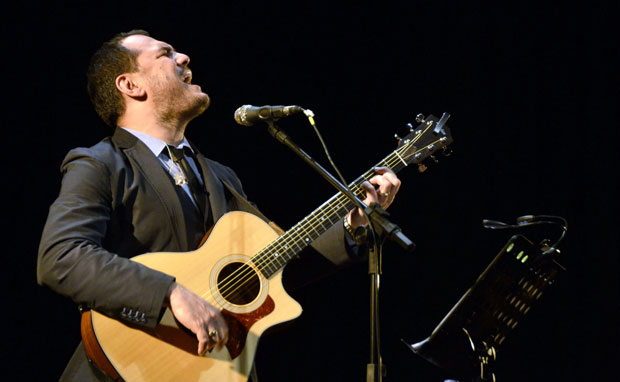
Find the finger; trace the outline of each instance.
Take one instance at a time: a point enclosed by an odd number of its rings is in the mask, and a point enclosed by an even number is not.
[[[208,348],[209,342],[208,335],[202,330],[196,334],[198,341],[198,355],[203,356],[208,351],[209,347]]]
[[[396,189],[396,191],[397,191],[401,184],[401,182],[399,178],[392,172],[386,172],[386,173],[382,175],[385,179],[391,183],[392,187]]]
[[[382,208],[387,208],[392,200],[394,199],[394,195],[397,189],[392,185],[393,184],[386,179],[385,180],[382,176],[374,179],[376,189],[377,199],[376,201],[381,204]]]
[[[374,185],[378,186],[378,195],[386,197],[391,192],[394,185],[384,176],[375,176],[369,180]]]
[[[216,337],[214,338],[216,342],[214,344],[214,348],[216,348],[219,350],[223,348],[225,346],[226,342],[223,337],[218,333]]]
[[[204,339],[205,343],[203,353],[204,356],[204,352],[211,352],[218,344],[218,340],[219,336],[218,329],[215,328],[215,325],[213,326],[205,324],[204,329],[201,330],[200,339]]]
[[[222,339],[227,338],[228,334],[228,326],[226,320],[225,320],[223,315],[218,310],[214,309],[214,314],[212,318],[216,326],[216,329],[221,340]]]
[[[211,338],[219,348],[219,347],[227,342],[228,338],[228,326],[221,313],[215,309],[210,309],[210,321],[213,328],[209,333]]]
[[[378,197],[377,192],[375,188],[369,181],[366,181],[361,184],[361,186],[366,192],[366,197],[364,201],[367,206],[371,202],[378,202]]]
[[[222,333],[224,330],[222,329],[218,329],[220,330],[213,330],[209,332],[209,337],[212,342],[212,348],[214,348],[221,349],[225,344],[227,340],[227,336]]]
[[[387,180],[391,182],[394,187],[396,187],[396,191],[397,191],[401,184],[400,180],[397,176],[390,168],[386,167],[377,167],[376,169],[375,167],[375,172],[380,175],[384,176]]]
[[[382,168],[387,170],[385,171],[377,171],[377,175],[373,176],[373,178],[371,178],[371,182],[374,179],[383,179],[388,181],[392,186],[393,187],[399,187],[401,182],[394,172],[387,168]]]
[[[209,342],[209,351],[210,351],[214,348],[220,348],[220,337],[219,332],[217,329],[213,329],[208,332]]]
[[[229,336],[229,330],[228,326],[226,322],[220,314],[220,319],[218,320],[220,325],[220,328],[218,332],[218,338],[220,339],[220,343],[223,345],[227,343]]]
[[[383,166],[377,166],[379,167],[375,167],[374,170],[377,174],[382,175],[387,173],[391,173],[394,174],[393,169],[392,171],[389,167]]]

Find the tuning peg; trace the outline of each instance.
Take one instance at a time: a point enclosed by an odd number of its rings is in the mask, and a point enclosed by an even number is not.
[[[437,159],[436,158],[434,155],[430,155],[430,157],[435,163],[439,163],[439,160]]]
[[[416,118],[416,122],[421,123],[423,123],[425,120],[425,116],[421,113],[419,114],[417,114]]]
[[[443,147],[442,151],[442,155],[445,157],[448,157],[452,155],[453,151],[447,147]]]
[[[410,132],[414,132],[414,128],[412,124],[411,123],[407,123],[406,126],[408,127],[409,131]]]
[[[427,170],[427,166],[421,163],[419,164],[418,165],[418,172],[421,173],[425,172]]]
[[[398,142],[400,142],[401,138],[396,132],[394,135],[394,137]]]

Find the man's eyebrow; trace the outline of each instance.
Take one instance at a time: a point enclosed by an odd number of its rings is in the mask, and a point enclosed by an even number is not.
[[[175,50],[173,46],[169,45],[161,45],[158,50],[158,51],[162,51],[168,53],[174,52]]]

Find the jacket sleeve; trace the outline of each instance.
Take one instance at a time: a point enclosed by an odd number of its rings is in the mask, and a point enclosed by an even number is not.
[[[332,263],[339,266],[347,265],[353,262],[363,259],[367,256],[367,247],[358,245],[345,233],[343,219],[341,219],[331,227],[312,243],[312,247],[320,253]]]
[[[174,281],[173,277],[146,267],[105,249],[103,245],[116,196],[112,192],[110,170],[102,160],[97,159],[91,149],[75,149],[68,154],[61,168],[63,176],[59,196],[50,208],[40,243],[37,267],[37,280],[40,285],[44,285],[82,305],[117,319],[151,327],[156,326],[169,288]]]

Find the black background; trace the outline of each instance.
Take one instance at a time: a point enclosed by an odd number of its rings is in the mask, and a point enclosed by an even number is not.
[[[79,315],[73,303],[36,284],[36,252],[49,206],[57,195],[60,182],[59,165],[68,149],[92,145],[111,132],[95,115],[85,93],[85,71],[90,54],[115,33],[141,27],[190,56],[195,81],[213,98],[211,108],[188,126],[187,135],[208,156],[236,169],[251,199],[284,228],[292,225],[334,194],[334,190],[291,152],[271,138],[263,127],[241,128],[231,119],[235,109],[244,104],[296,104],[312,109],[332,157],[349,182],[395,149],[393,135],[418,114],[450,113],[454,154],[420,174],[412,168],[398,174],[404,184],[390,211],[395,222],[417,243],[417,251],[408,255],[392,244],[385,247],[381,297],[382,348],[388,381],[440,381],[446,374],[413,354],[399,341],[418,342],[427,336],[505,243],[509,234],[482,228],[484,218],[511,221],[524,214],[552,214],[567,218],[570,230],[561,248],[566,271],[499,350],[496,369],[499,381],[590,381],[617,379],[615,367],[620,351],[617,221],[618,206],[614,184],[618,178],[618,35],[613,26],[618,17],[618,2],[580,4],[443,0],[439,1],[395,3],[290,2],[286,4],[172,1],[167,3],[85,2],[59,4],[23,2],[3,15],[4,132],[8,134],[4,159],[4,243],[5,317],[2,363],[15,370],[20,380],[56,381],[79,340]],[[363,264],[342,271],[294,294],[304,307],[304,315],[285,330],[262,338],[257,354],[259,377],[265,381],[363,381],[368,360],[368,278]],[[327,167],[328,163],[313,130],[302,117],[291,117],[280,124],[303,149]],[[540,235],[555,239],[557,231],[543,231]]]

